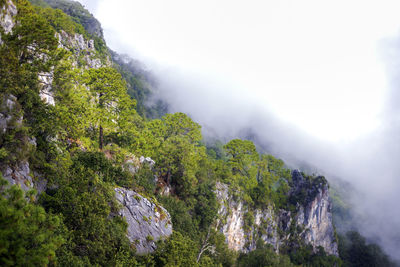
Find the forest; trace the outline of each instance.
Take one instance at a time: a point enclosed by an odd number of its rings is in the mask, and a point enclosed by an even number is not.
[[[50,1],[32,0],[0,0],[0,7],[15,4],[17,11],[14,28],[8,33],[0,26],[0,106],[2,117],[8,118],[0,133],[0,167],[4,177],[6,168],[15,168],[22,162],[29,162],[30,173],[34,182],[46,180],[44,191],[31,186],[27,192],[0,177],[0,265],[5,266],[396,266],[377,245],[369,244],[357,231],[337,235],[339,257],[327,254],[322,247],[317,251],[300,239],[294,239],[277,254],[273,247],[259,239],[255,249],[247,253],[235,251],[229,248],[217,224],[219,205],[216,194],[216,184],[222,183],[227,185],[232,196],[243,201],[249,210],[271,207],[277,212],[284,210],[296,212],[298,205],[306,201],[306,195],[292,195],[294,184],[291,170],[283,161],[268,154],[259,153],[254,143],[249,140],[234,139],[227,142],[207,142],[202,137],[201,126],[184,113],[166,114],[167,107],[161,103],[151,106],[145,105],[154,84],[149,73],[141,71],[134,61],[127,63],[107,48],[101,32],[93,25],[95,19],[78,3],[65,0]],[[157,241],[157,248],[153,253],[139,255],[126,235],[127,222],[117,214],[121,207],[113,195],[116,186],[130,189],[163,206],[172,216],[173,234],[164,240]],[[60,46],[62,36],[82,35],[85,40],[94,40],[94,48],[90,52],[77,50],[67,44]],[[44,86],[38,78],[45,73],[52,73],[52,93],[55,105],[47,103],[40,97]],[[127,158],[150,157],[157,164],[139,168],[135,174],[124,168]],[[318,184],[328,184],[324,177],[302,173],[309,189]],[[244,226],[251,228],[254,223],[254,215],[249,211]],[[97,58],[102,66],[95,68],[88,66]],[[167,187],[171,190],[168,195],[161,193]]]

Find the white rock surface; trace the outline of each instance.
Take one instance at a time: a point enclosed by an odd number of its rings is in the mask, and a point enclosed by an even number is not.
[[[5,34],[12,32],[12,30],[15,25],[14,17],[17,15],[17,9],[13,2],[10,0],[8,0],[6,5],[0,8],[0,25],[4,30]],[[0,37],[0,46],[3,42],[1,39],[1,34]]]
[[[122,188],[115,188],[116,196],[117,200],[121,203],[123,207],[119,212],[126,220],[128,224],[128,238],[136,248],[137,253],[143,254],[155,251],[156,246],[155,242],[160,239],[166,238],[172,234],[172,224],[170,214],[162,207],[150,201],[146,198],[133,191]]]
[[[331,203],[329,199],[328,184],[308,185],[299,172],[293,171],[293,180],[295,184],[292,194],[299,193],[295,190],[303,190],[307,185],[307,195],[306,204],[302,205],[298,204],[297,211],[293,216],[290,211],[284,210],[277,212],[270,206],[264,209],[259,209],[251,210],[254,217],[254,224],[245,232],[244,218],[249,210],[241,200],[236,200],[230,195],[228,185],[217,182],[216,189],[216,195],[220,205],[218,213],[220,218],[218,228],[225,236],[229,248],[237,251],[248,252],[256,249],[256,242],[259,237],[266,243],[271,244],[279,253],[279,247],[288,242],[291,234],[289,230],[291,224],[295,223],[302,232],[296,232],[307,244],[311,244],[316,252],[319,246],[322,246],[327,254],[338,256],[338,247],[333,227],[331,209]]]

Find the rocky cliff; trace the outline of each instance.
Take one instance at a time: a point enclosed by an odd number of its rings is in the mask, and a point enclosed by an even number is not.
[[[115,191],[117,200],[121,203],[123,207],[120,211],[120,215],[124,217],[128,224],[128,237],[136,249],[137,253],[141,254],[146,253],[153,252],[156,247],[155,242],[172,234],[172,227],[171,218],[168,212],[162,207],[133,191],[122,188],[116,188]]]
[[[294,211],[286,210],[276,210],[271,204],[269,207],[261,209],[254,209],[248,206],[242,200],[233,198],[229,191],[229,187],[225,184],[217,183],[217,198],[220,203],[219,215],[220,219],[219,224],[219,230],[225,235],[229,248],[233,249],[237,251],[248,252],[255,249],[257,240],[261,239],[266,243],[272,245],[278,253],[282,246],[291,246],[296,238],[302,240],[307,244],[311,244],[316,252],[319,246],[323,247],[326,253],[332,255],[338,255],[338,248],[332,221],[331,204],[329,198],[328,185],[326,181],[321,179],[311,184],[304,179],[300,172],[293,170],[293,188],[290,194],[294,197],[298,197],[301,192],[305,193],[303,201],[297,201],[296,209]]]

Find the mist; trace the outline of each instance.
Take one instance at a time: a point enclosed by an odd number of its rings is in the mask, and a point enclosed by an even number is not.
[[[335,1],[330,3],[319,1],[255,1],[207,1],[198,2],[184,1],[142,1],[103,0],[97,1],[81,0],[103,25],[107,43],[112,49],[129,55],[144,62],[158,78],[159,85],[156,97],[168,103],[172,112],[185,112],[201,125],[205,138],[226,140],[251,136],[262,149],[285,160],[292,167],[310,166],[333,182],[337,179],[347,181],[356,190],[349,200],[353,208],[354,226],[370,240],[378,243],[395,259],[400,260],[400,210],[397,205],[400,201],[400,104],[400,48],[400,20],[397,14],[400,6],[397,1]]]

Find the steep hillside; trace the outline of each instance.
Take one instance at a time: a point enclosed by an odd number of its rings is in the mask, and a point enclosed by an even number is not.
[[[79,3],[65,0],[32,1],[34,7],[27,0],[0,0],[0,171],[0,265],[5,266],[45,266],[49,265],[72,266],[229,266],[339,266],[343,263],[338,254],[338,242],[332,220],[329,186],[324,177],[307,175],[287,168],[282,161],[270,155],[258,153],[252,141],[235,139],[224,145],[218,143],[208,148],[203,144],[200,126],[184,113],[167,114],[157,119],[147,119],[164,113],[161,107],[153,110],[144,105],[149,96],[152,78],[132,60],[128,60],[109,51],[105,44],[99,24]]]

